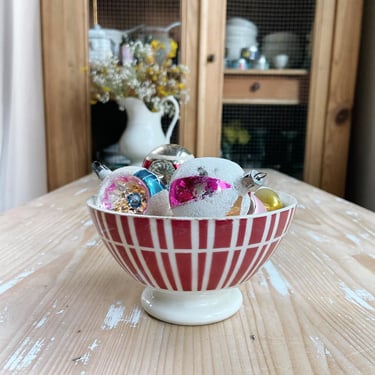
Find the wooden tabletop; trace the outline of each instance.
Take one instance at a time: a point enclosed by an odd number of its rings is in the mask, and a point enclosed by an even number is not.
[[[144,287],[134,281],[119,267],[99,239],[87,210],[85,200],[95,193],[99,182],[94,175],[88,176],[0,216],[0,374],[276,374],[375,374],[375,217],[374,213],[279,173],[269,171],[268,185],[295,195],[299,203],[292,227],[273,257],[251,280],[240,287],[244,298],[243,306],[233,317],[216,324],[201,326],[178,326],[156,320],[143,311],[139,301]]]

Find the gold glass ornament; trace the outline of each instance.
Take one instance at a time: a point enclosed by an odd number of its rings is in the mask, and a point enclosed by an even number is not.
[[[279,196],[273,189],[266,187],[260,187],[255,193],[256,196],[261,200],[265,207],[267,211],[271,211],[275,210],[280,209],[284,206],[283,205]]]

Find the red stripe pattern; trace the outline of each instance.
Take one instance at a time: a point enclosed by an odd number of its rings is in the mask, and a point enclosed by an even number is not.
[[[141,283],[159,289],[181,291],[205,291],[232,287],[249,280],[272,255],[290,227],[297,204],[293,197],[283,194],[284,198],[290,203],[282,209],[254,216],[230,217],[218,219],[208,218],[181,218],[123,214],[96,208],[93,199],[88,201],[89,211],[96,228],[104,243],[114,258],[126,272]]]

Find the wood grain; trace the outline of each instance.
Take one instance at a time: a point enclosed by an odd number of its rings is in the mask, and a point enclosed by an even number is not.
[[[198,0],[181,0],[181,41],[180,50],[181,62],[189,68],[189,73],[188,82],[190,101],[186,104],[181,106],[181,118],[179,128],[179,143],[196,155],[197,135],[197,128],[196,128],[199,104],[198,99],[198,92],[199,82],[198,78],[199,70],[198,59],[199,37],[199,4]]]
[[[269,104],[282,105],[301,104],[306,102],[307,98],[307,93],[308,81],[305,76],[283,75],[244,75],[240,74],[236,75],[224,75],[223,94],[223,103],[246,104]]]
[[[309,183],[319,187],[321,183],[323,152],[324,152],[324,140],[326,109],[328,99],[329,79],[331,72],[331,62],[333,43],[336,5],[336,1],[317,1],[316,5],[313,35],[310,87],[307,121],[305,149],[304,174],[304,180]]]
[[[269,75],[274,76],[283,76],[281,77],[290,76],[297,76],[301,77],[309,75],[309,71],[305,69],[282,69],[284,70],[276,69],[269,69],[265,70],[259,69],[251,69],[245,70],[228,68],[223,70],[226,76],[233,75],[252,76],[256,75],[265,76]]]
[[[197,98],[199,104],[197,122],[197,137],[196,156],[219,156],[221,148],[221,124],[222,102],[224,58],[224,50],[223,46],[225,34],[226,0],[221,1],[209,0],[202,0],[200,3],[200,34],[199,57],[198,95]]]
[[[90,123],[87,63],[88,23],[88,7],[87,0],[82,1],[68,0],[63,2],[54,0],[41,0],[44,87],[47,153],[48,189],[52,190],[85,175],[90,171],[92,144]]]
[[[268,185],[295,195],[299,203],[292,227],[273,257],[250,281],[240,286],[245,300],[239,312],[231,318],[219,323],[199,327],[177,326],[161,322],[150,317],[140,308],[140,297],[143,287],[133,280],[120,268],[100,241],[84,203],[98,189],[98,179],[90,175],[0,216],[0,373],[56,374],[264,374],[372,374],[375,369],[375,240],[374,213],[299,181],[273,171],[268,171]]]
[[[318,1],[317,6],[314,30],[311,81],[307,128],[305,157],[304,180],[327,191],[344,197],[346,182],[346,175],[351,123],[351,112],[353,104],[361,26],[363,1],[341,0],[334,1]],[[349,114],[343,122],[338,123],[337,116],[341,110],[347,110]]]
[[[348,156],[351,125],[351,115],[353,107],[360,39],[363,2],[362,0],[355,1],[349,0],[338,0],[337,13],[335,27],[335,36],[333,48],[332,63],[332,69],[327,107],[325,137],[323,161],[323,169],[321,187],[326,190],[338,195],[343,196],[345,192],[346,174],[346,168]],[[340,121],[338,121],[339,117],[341,111],[347,111],[348,115]],[[341,35],[347,35],[343,39]]]

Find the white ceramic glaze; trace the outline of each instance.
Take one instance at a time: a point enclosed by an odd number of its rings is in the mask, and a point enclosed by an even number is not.
[[[149,314],[158,319],[170,323],[182,325],[201,325],[215,323],[227,319],[236,313],[241,307],[243,298],[241,292],[238,288],[233,288],[209,291],[201,292],[180,292],[161,290],[146,287],[142,294],[141,302],[143,307]]]
[[[273,57],[273,64],[276,69],[285,69],[288,65],[289,56],[285,54],[278,54]]]
[[[118,100],[119,105],[125,109],[127,114],[127,126],[119,141],[121,152],[131,160],[132,165],[141,166],[146,156],[155,148],[161,145],[170,143],[171,136],[179,117],[179,105],[176,99],[172,95],[162,99],[162,103],[169,102],[174,108],[174,112],[165,134],[162,127],[161,120],[163,113],[162,109],[158,112],[152,112],[148,109],[143,101],[137,98],[129,97]]]

